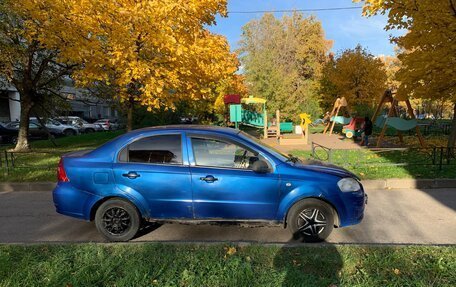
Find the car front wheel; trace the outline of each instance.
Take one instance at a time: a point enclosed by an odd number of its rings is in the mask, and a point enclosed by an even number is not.
[[[95,216],[95,224],[99,232],[109,241],[128,241],[134,237],[140,228],[141,220],[139,213],[134,205],[124,200],[120,199],[110,199],[102,204],[97,210]]]
[[[326,203],[320,200],[314,199],[306,199],[295,204],[290,210],[287,217],[287,227],[292,233],[295,239],[301,238],[306,242],[320,242],[325,240],[331,233],[334,227],[334,214],[332,208]]]

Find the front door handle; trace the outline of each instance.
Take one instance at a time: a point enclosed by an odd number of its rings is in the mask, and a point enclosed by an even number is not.
[[[141,176],[138,173],[130,171],[131,172],[125,173],[127,174],[123,174],[121,175],[130,179],[135,179]]]
[[[217,179],[219,178],[215,178],[215,177],[211,175],[207,175],[206,177],[201,177],[200,180],[203,181],[207,182],[208,183],[212,183],[219,180]]]

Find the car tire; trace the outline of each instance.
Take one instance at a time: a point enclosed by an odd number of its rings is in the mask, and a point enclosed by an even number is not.
[[[292,206],[287,215],[287,227],[295,239],[302,239],[306,242],[320,242],[325,240],[331,233],[334,227],[334,213],[332,207],[321,200],[310,198],[298,202]]]
[[[84,131],[87,133],[94,133],[95,131],[95,130],[91,128],[88,128]]]
[[[72,136],[76,135],[76,132],[74,130],[70,129],[65,129],[67,130],[64,130],[63,134],[66,136]]]
[[[107,240],[115,242],[121,242],[128,241],[136,235],[141,225],[141,217],[136,207],[127,201],[122,199],[110,199],[100,205],[95,214],[95,224],[98,230]]]
[[[18,137],[16,136],[12,136],[10,139],[11,144],[16,145],[18,141]]]

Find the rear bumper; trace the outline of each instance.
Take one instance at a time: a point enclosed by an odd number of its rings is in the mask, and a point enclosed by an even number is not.
[[[92,208],[96,202],[102,198],[93,194],[89,193],[85,191],[74,188],[69,182],[59,182],[55,188],[53,192],[53,199],[56,210],[58,213],[69,216],[85,220],[90,220],[90,213]]]

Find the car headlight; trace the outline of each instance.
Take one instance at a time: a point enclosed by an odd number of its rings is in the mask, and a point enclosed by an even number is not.
[[[361,187],[359,183],[356,179],[352,178],[342,178],[337,184],[339,188],[342,192],[355,192],[360,190],[361,188]]]

